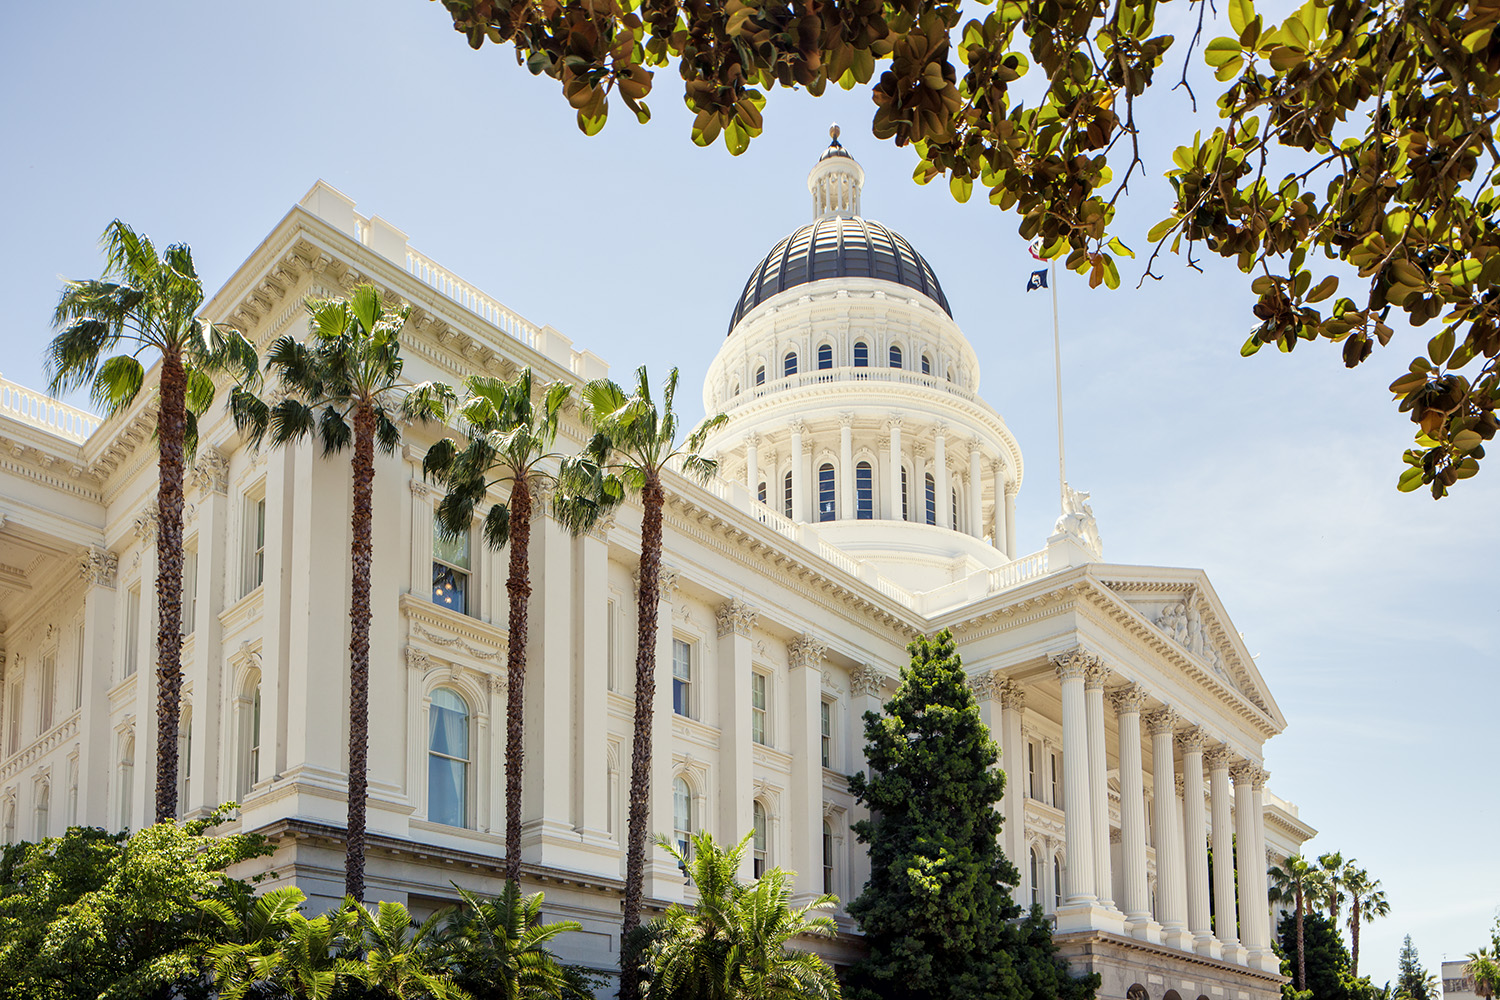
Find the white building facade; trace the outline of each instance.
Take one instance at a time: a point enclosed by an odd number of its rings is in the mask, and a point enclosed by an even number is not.
[[[706,410],[730,416],[708,445],[722,465],[706,487],[671,476],[665,528],[650,826],[680,838],[701,828],[728,842],[755,830],[747,877],[772,864],[796,870],[800,892],[857,896],[868,873],[845,775],[862,767],[862,716],[889,698],[913,635],[951,628],[1008,773],[1003,842],[1023,878],[1016,895],[1055,916],[1058,944],[1077,970],[1102,973],[1101,998],[1270,1000],[1279,990],[1264,872],[1314,833],[1265,787],[1264,745],[1286,722],[1202,571],[1107,564],[1086,496],[1077,496],[1042,548],[1018,548],[1013,506],[1024,475],[1020,447],[980,394],[978,363],[929,264],[899,235],[860,214],[863,170],[835,141],[808,177],[816,214],[754,269],[703,387]],[[233,828],[265,832],[278,848],[266,866],[325,906],[341,893],[347,733],[349,466],[307,447],[254,451],[220,411],[203,421],[186,507],[181,808],[191,817],[233,798],[242,804]],[[79,824],[135,828],[150,819],[156,735],[154,670],[155,467],[150,399],[106,422],[0,380],[0,840],[34,839]],[[434,539],[435,491],[421,478],[421,457],[443,429],[411,426],[399,453],[378,459],[374,527],[368,894],[428,912],[454,897],[452,883],[492,893],[502,881],[505,553]],[[641,512],[632,505],[577,539],[546,516],[533,533],[523,851],[528,888],[546,890],[549,917],[580,920],[584,932],[560,939],[564,957],[605,971],[617,966]],[[450,381],[531,367],[544,382],[605,376],[605,362],[550,328],[535,326],[409,247],[405,234],[321,182],[278,224],[204,310],[261,345],[304,326],[303,300],[371,281],[415,307],[403,340],[409,376]],[[647,866],[651,905],[684,899],[683,876],[659,850]],[[858,955],[858,929],[839,911],[845,935],[823,948],[838,963]],[[560,438],[579,447],[584,430],[570,410]]]

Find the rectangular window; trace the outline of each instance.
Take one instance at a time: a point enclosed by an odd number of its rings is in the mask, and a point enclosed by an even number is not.
[[[1061,770],[1059,754],[1055,753],[1049,753],[1050,767],[1050,778],[1051,804],[1058,808],[1063,808],[1061,789]]]
[[[820,704],[820,753],[822,766],[826,768],[832,767],[832,704],[823,700]]]
[[[1028,797],[1040,800],[1036,747],[1035,743],[1027,742]]]
[[[617,672],[616,625],[616,601],[609,600],[606,607],[606,624],[607,690],[614,692],[619,691]]]
[[[77,628],[76,639],[75,689],[74,708],[81,710],[85,680],[85,627],[81,625]]]
[[[692,658],[693,649],[691,643],[678,639],[673,639],[672,677],[673,709],[675,714],[691,718]]]
[[[903,468],[900,475],[901,479],[901,519],[904,521],[909,520],[909,508],[908,477],[907,470]]]
[[[873,468],[869,462],[861,462],[856,467],[856,519],[873,519]]]
[[[185,637],[194,633],[196,624],[198,553],[196,549],[191,549],[184,552],[182,588],[180,633]]]
[[[461,614],[468,614],[468,596],[470,587],[471,565],[469,532],[465,532],[454,538],[446,538],[435,517],[433,531],[433,602]]]
[[[766,744],[767,692],[767,676],[758,672],[752,672],[751,681],[751,734],[753,742],[760,744]]]
[[[56,665],[56,652],[43,654],[40,665],[39,718],[39,735],[48,731],[53,727],[55,719]]]
[[[265,545],[266,499],[262,497],[246,497],[245,508],[245,529],[244,533],[245,567],[242,585],[242,597],[263,584],[265,569]]]
[[[784,477],[784,516],[789,519],[793,518],[793,477],[791,472],[787,472]]]
[[[122,678],[133,676],[138,668],[141,608],[141,593],[139,585],[129,589],[126,602],[123,635],[124,647],[122,651]]]

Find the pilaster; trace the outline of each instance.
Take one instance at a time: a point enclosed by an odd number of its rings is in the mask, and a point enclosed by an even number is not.
[[[790,844],[790,867],[797,872],[796,886],[797,896],[804,900],[822,892],[821,824],[818,820],[822,815],[822,769],[817,750],[820,744],[820,712],[822,681],[822,664],[827,645],[816,637],[805,635],[789,644],[790,732],[787,746],[793,756],[790,799],[785,815]]]
[[[113,759],[108,715],[107,692],[114,684],[116,597],[118,557],[103,546],[90,546],[79,553],[79,572],[85,582],[83,622],[85,677],[80,719],[79,801],[77,824],[114,828],[114,817],[110,815],[109,785]]]
[[[615,518],[611,512],[576,540],[574,592],[580,596],[574,615],[575,654],[574,661],[576,720],[574,746],[573,812],[577,833],[585,849],[596,855],[594,868],[612,872],[617,866],[613,836],[609,833],[608,745],[607,736],[609,637],[608,618],[608,536]]]
[[[758,618],[757,610],[737,598],[732,598],[717,609],[720,747],[719,821],[716,836],[722,844],[735,844],[751,829],[753,824],[753,747],[751,722],[752,642],[751,635]],[[742,861],[740,876],[747,881],[753,876],[753,852],[747,851]]]

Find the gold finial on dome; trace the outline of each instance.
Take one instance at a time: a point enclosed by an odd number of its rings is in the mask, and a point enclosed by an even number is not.
[[[833,123],[829,129],[829,134],[833,142],[837,145],[841,132],[840,126],[836,123]]]

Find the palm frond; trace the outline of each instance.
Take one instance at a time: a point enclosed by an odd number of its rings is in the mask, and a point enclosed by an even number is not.
[[[132,356],[118,355],[106,360],[99,366],[93,382],[90,395],[94,402],[111,415],[130,405],[136,398],[144,384],[145,370],[141,362]]]

